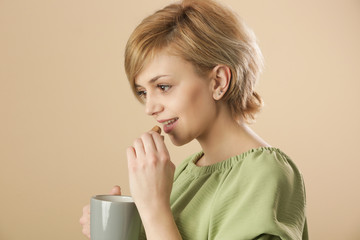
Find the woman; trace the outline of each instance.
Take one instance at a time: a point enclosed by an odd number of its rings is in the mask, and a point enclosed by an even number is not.
[[[262,56],[252,32],[239,20],[233,12],[216,2],[207,0],[181,2],[172,4],[144,19],[131,35],[125,50],[125,68],[129,82],[138,99],[144,103],[146,114],[155,118],[175,145],[181,146],[195,139],[201,144],[202,151],[191,156],[183,162],[175,169],[161,135],[153,131],[145,133],[127,149],[130,189],[143,223],[144,231],[142,238],[153,239],[218,239],[222,240],[241,239],[308,239],[305,211],[305,190],[301,174],[290,158],[279,149],[272,147],[252,131],[248,126],[262,106],[262,98],[253,90],[262,67]],[[81,220],[85,235],[89,232],[88,206]]]

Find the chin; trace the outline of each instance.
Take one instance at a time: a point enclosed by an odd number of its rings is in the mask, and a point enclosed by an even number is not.
[[[193,139],[185,139],[177,138],[172,135],[169,135],[171,142],[176,146],[182,146],[190,142]]]

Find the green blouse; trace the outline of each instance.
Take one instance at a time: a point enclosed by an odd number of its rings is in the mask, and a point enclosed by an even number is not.
[[[261,147],[244,153],[213,165],[201,167],[195,165],[196,161],[202,156],[203,152],[192,155],[177,167],[170,201],[175,221],[184,240],[220,240],[271,239],[304,240],[308,238],[305,210],[306,203],[304,182],[301,174],[289,157],[277,148],[267,147]]]

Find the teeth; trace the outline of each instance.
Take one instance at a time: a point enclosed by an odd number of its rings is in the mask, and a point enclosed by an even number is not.
[[[177,118],[164,122],[165,125],[168,125],[176,121],[178,118]]]

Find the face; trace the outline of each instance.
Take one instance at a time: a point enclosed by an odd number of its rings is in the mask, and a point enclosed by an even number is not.
[[[135,84],[138,95],[144,100],[146,113],[151,116],[162,125],[164,132],[168,134],[172,142],[176,145],[182,145],[187,143],[194,139],[204,136],[211,126],[216,114],[216,109],[210,80],[197,74],[192,64],[179,57],[167,54],[165,50],[158,53],[154,59],[145,66],[135,80]]]

